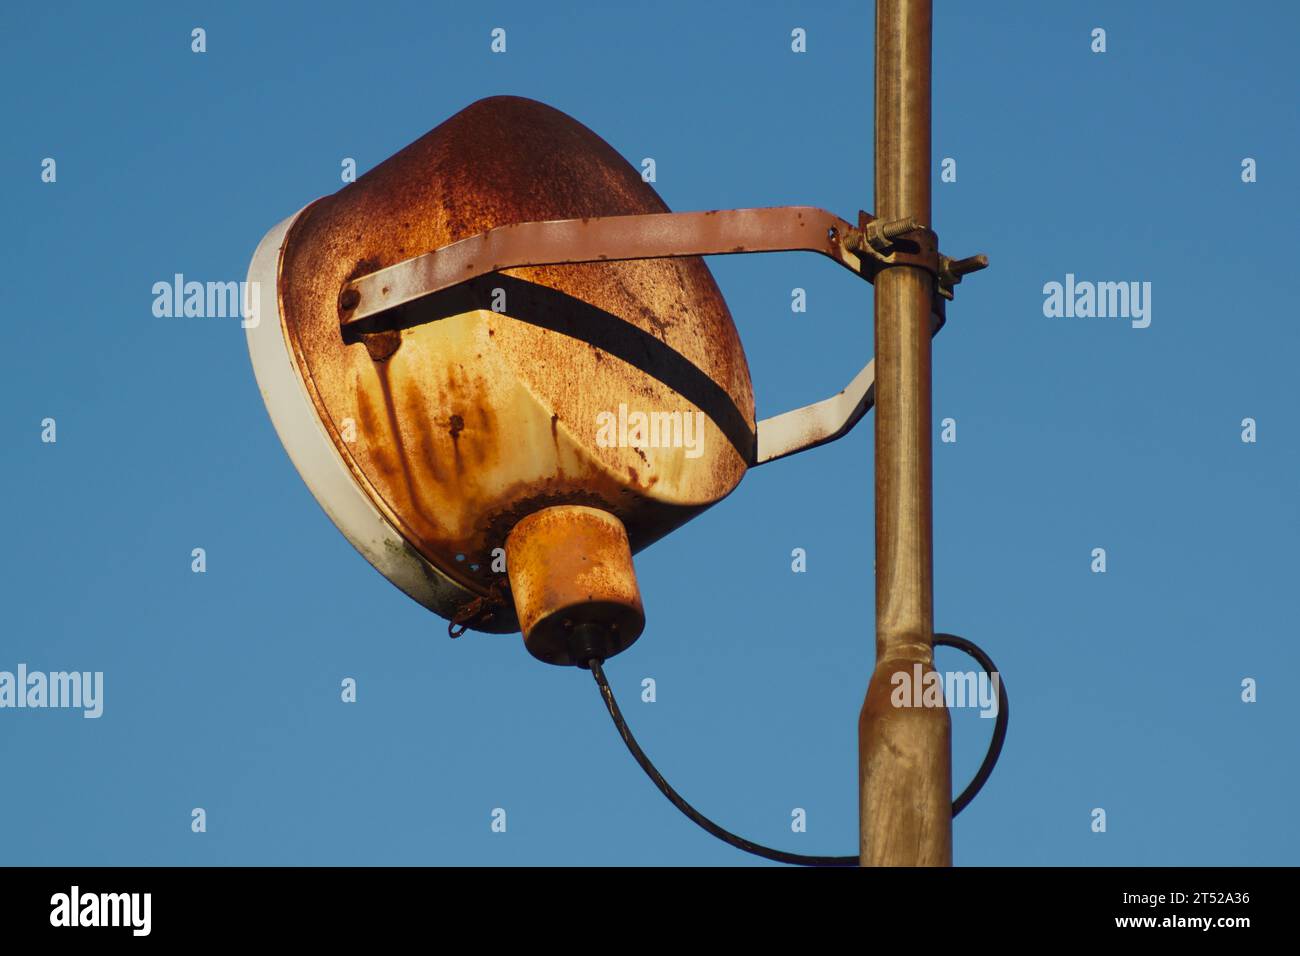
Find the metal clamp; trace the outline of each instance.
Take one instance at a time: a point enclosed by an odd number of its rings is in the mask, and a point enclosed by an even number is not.
[[[850,250],[870,258],[877,267],[873,276],[886,267],[900,265],[915,266],[926,270],[934,276],[938,293],[945,301],[954,299],[953,288],[964,275],[987,268],[989,258],[983,254],[956,260],[938,252],[936,234],[911,218],[882,222],[860,212],[860,226],[849,234],[845,241]]]

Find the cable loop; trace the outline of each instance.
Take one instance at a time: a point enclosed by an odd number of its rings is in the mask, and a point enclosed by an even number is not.
[[[692,821],[718,839],[746,852],[778,862],[809,866],[859,866],[859,856],[819,856],[790,853],[755,843],[728,831],[700,813],[674,790],[642,750],[627,725],[603,670],[601,660],[593,658],[588,664],[617,730],[634,759],[670,802]],[[952,817],[956,816],[971,802],[990,776],[1002,750],[1009,720],[1009,701],[1004,683],[992,659],[972,641],[953,634],[935,633],[933,645],[955,648],[975,659],[989,677],[998,679],[998,711],[991,740],[983,762],[972,781],[952,803]]]

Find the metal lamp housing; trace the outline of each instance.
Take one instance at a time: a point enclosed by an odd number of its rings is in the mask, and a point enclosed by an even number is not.
[[[733,491],[752,459],[755,428],[753,389],[740,337],[709,269],[697,256],[502,269],[406,305],[382,327],[340,328],[341,293],[348,281],[509,223],[667,212],[667,207],[639,172],[589,129],[557,110],[521,97],[495,97],[474,103],[333,195],[318,199],[268,232],[249,267],[260,318],[246,329],[253,368],[274,427],[299,473],[332,521],[377,570],[421,605],[476,630],[506,634],[540,613],[572,626],[563,606],[518,610],[510,592],[525,568],[503,568],[510,533],[528,516],[556,507],[592,510],[617,518],[631,552],[639,551]],[[615,653],[635,639],[643,622],[634,583],[619,589]],[[529,648],[544,660],[569,663],[563,644],[552,640]],[[658,423],[655,435],[629,428],[639,414]],[[622,568],[617,545],[590,558]],[[548,551],[520,558],[545,567]]]

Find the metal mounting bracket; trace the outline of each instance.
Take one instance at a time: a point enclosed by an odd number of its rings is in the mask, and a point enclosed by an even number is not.
[[[860,211],[858,227],[817,207],[794,206],[599,217],[506,224],[347,281],[339,293],[340,329],[359,336],[385,330],[384,316],[404,305],[487,274],[518,267],[644,259],[808,250],[825,256],[870,282],[884,269],[904,266],[925,269],[936,279],[931,315],[933,335],[945,323],[945,304],[963,275],[987,267],[987,256],[955,260],[939,253],[935,233],[911,219],[883,223]],[[824,400],[758,422],[753,466],[832,441],[847,433],[873,405],[874,359],[841,392]]]

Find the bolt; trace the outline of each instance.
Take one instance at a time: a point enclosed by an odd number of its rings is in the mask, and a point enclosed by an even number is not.
[[[865,244],[882,253],[896,239],[909,233],[925,228],[913,218],[908,217],[883,223],[879,220],[874,220],[867,224],[864,230],[855,230],[850,235],[850,248],[856,251],[862,250]]]
[[[981,254],[957,260],[948,259],[944,264],[951,274],[958,277],[987,268],[989,261],[987,255]]]
[[[878,225],[878,220],[869,224],[868,230],[873,231],[882,238],[886,240],[892,240],[909,232],[916,231],[923,227],[912,218],[905,218]]]

